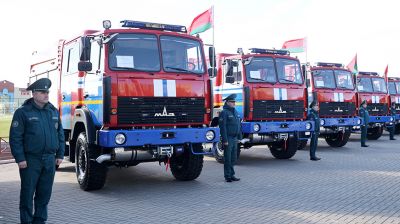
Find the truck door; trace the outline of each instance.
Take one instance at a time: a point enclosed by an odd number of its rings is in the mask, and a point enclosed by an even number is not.
[[[95,125],[101,126],[103,122],[103,84],[104,60],[103,49],[102,45],[95,41],[91,43],[91,48],[90,61],[92,64],[92,71],[86,73],[84,77],[84,87],[83,93],[84,103],[92,114],[93,116]]]
[[[78,103],[78,88],[82,88],[82,83],[78,76],[78,72],[79,52],[79,41],[73,41],[64,45],[63,54],[61,76],[61,91],[60,89],[61,97],[61,116],[62,124],[64,129],[71,129],[72,116],[74,112],[75,108]]]
[[[243,118],[244,112],[244,106],[243,108],[244,103],[243,82],[242,61],[240,60],[233,60],[227,59],[224,64],[222,74],[223,72],[223,89],[222,100],[226,97],[231,94],[237,94],[236,103],[235,109],[236,107],[236,109],[239,113],[242,118]]]

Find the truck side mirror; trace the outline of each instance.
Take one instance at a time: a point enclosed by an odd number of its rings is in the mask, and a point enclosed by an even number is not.
[[[89,37],[82,37],[81,39],[80,56],[80,61],[89,61],[91,56],[91,41]]]
[[[213,47],[209,47],[209,56],[210,66],[211,68],[215,68],[216,66],[216,59],[215,48]]]
[[[88,61],[80,61],[78,64],[78,71],[83,71],[85,72],[92,71],[92,63]]]
[[[217,74],[217,69],[215,68],[208,68],[208,73],[211,78],[216,76]]]

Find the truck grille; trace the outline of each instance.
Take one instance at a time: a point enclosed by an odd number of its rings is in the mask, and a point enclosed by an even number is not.
[[[255,100],[253,103],[253,118],[256,119],[281,118],[288,119],[299,119],[303,118],[304,108],[304,101],[286,100]]]
[[[335,116],[353,116],[356,108],[354,103],[348,102],[324,102],[320,103],[320,110],[319,115],[322,116],[330,116],[334,115]]]
[[[178,97],[174,98],[168,97],[147,97],[143,98],[127,97],[118,97],[118,124],[166,124],[189,123],[203,123],[205,110],[205,98],[186,98]]]
[[[367,109],[369,113],[369,115],[377,116],[378,115],[387,115],[388,111],[388,107],[387,104],[379,103],[370,103],[372,104],[368,104]]]

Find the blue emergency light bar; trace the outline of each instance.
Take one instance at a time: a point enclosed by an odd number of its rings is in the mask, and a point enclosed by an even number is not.
[[[357,74],[364,75],[378,76],[380,75],[376,72],[365,72],[361,71]]]
[[[121,20],[122,26],[122,27],[133,28],[145,29],[160,30],[170,31],[177,32],[187,33],[187,30],[185,26],[177,25],[164,24],[156,23],[145,22],[128,20],[123,20],[122,22]]]
[[[266,54],[271,54],[286,55],[290,55],[290,52],[286,50],[280,50],[268,49],[254,48],[250,48],[251,53]]]
[[[319,62],[318,61],[317,66],[326,67],[335,67],[342,68],[343,66],[342,64],[338,63],[331,63]]]

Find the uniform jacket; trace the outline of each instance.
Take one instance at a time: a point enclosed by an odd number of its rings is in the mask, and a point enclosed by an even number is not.
[[[359,115],[364,121],[364,125],[368,125],[369,121],[369,115],[368,110],[364,108],[361,106],[359,109]]]
[[[396,108],[391,106],[390,108],[391,116],[396,116],[397,110],[396,112]]]
[[[22,106],[15,111],[10,130],[10,145],[12,153],[17,163],[24,161],[26,156],[36,156],[38,157],[44,154],[55,154],[56,158],[63,159],[64,155],[65,145],[64,133],[57,109],[50,103],[46,104],[43,108],[39,108],[34,102],[33,98],[26,100]]]
[[[243,138],[242,137],[241,130],[241,120],[239,115],[235,108],[232,108],[225,104],[221,113],[220,114],[219,119],[219,123],[220,131],[223,143],[224,142],[228,142],[228,137],[235,137],[239,139]]]
[[[318,113],[318,112],[311,108],[309,113],[307,117],[308,120],[314,121],[315,125],[315,132],[320,132],[320,119]]]

